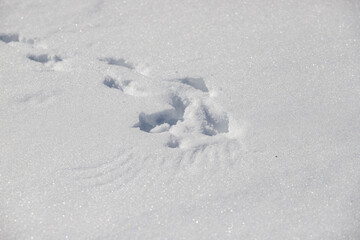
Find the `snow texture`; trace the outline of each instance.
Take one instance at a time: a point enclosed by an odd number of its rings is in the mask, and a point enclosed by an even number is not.
[[[188,0],[181,1],[43,0],[6,0],[0,2],[0,239],[251,239],[360,240],[360,3],[354,0],[306,1],[256,0],[252,1]]]

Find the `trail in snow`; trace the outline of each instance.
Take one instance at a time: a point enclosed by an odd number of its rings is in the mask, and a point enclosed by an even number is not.
[[[0,95],[0,166],[0,239],[193,239],[359,239],[359,160],[358,82],[359,70],[359,5],[352,1],[313,2],[309,1],[180,1],[176,2],[81,0],[74,2],[67,1],[2,1],[0,9],[0,78],[2,91]]]
[[[120,57],[99,57],[95,59],[89,59],[89,63],[83,62],[84,66],[91,63],[99,64],[95,68],[101,68],[104,62],[113,67],[118,67],[132,76],[124,79],[121,73],[113,76],[104,74],[103,85],[109,88],[109,91],[119,90],[119,94],[124,94],[144,102],[151,101],[160,102],[164,109],[154,112],[141,112],[132,127],[138,129],[146,134],[160,134],[168,136],[163,145],[168,148],[167,152],[158,153],[154,152],[142,153],[140,147],[134,147],[127,149],[120,149],[117,155],[103,160],[101,164],[95,165],[85,165],[77,167],[63,169],[63,174],[69,176],[79,186],[86,189],[101,188],[108,192],[119,190],[136,179],[139,174],[147,169],[149,164],[173,171],[174,176],[182,172],[204,174],[214,174],[221,169],[229,168],[235,163],[243,151],[240,143],[243,132],[242,127],[217,104],[212,90],[208,88],[204,79],[200,77],[189,77],[149,82],[150,78],[137,71],[137,65],[130,62]],[[64,59],[51,52],[55,52],[50,48],[46,48],[48,53],[30,54],[25,52],[44,52],[42,45],[36,47],[39,40],[34,41],[29,45],[25,40],[18,43],[22,46],[18,49],[23,50],[24,57],[51,71],[66,71],[77,67],[69,65],[61,66]],[[39,106],[51,101],[58,93],[40,91],[20,97],[18,101]],[[3,35],[2,40],[7,43],[19,38],[17,34]],[[71,57],[64,60],[71,62]]]

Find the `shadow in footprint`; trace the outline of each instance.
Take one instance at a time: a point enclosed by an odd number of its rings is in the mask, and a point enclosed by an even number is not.
[[[106,77],[105,78],[103,82],[104,85],[110,88],[113,88],[118,89],[123,91],[122,87],[121,87],[119,82],[115,79],[108,76]]]
[[[0,33],[0,41],[7,43],[12,42],[19,42],[19,35],[15,33],[11,33],[7,34],[3,33]]]
[[[29,54],[28,56],[27,54],[27,58],[33,61],[45,64],[46,63],[50,61],[57,62],[62,61],[62,59],[58,56],[55,55],[53,56],[52,57],[47,54],[43,54],[37,55],[33,54]]]
[[[110,88],[118,89],[119,90],[124,91],[124,87],[125,88],[132,82],[129,80],[120,82],[114,78],[110,77],[111,76],[106,76],[103,82],[104,85]]]
[[[172,81],[183,83],[182,84],[188,85],[203,92],[209,92],[209,91],[203,79],[204,78],[195,78],[185,77],[187,78],[176,79]]]
[[[172,101],[171,105],[173,108],[150,114],[140,113],[139,118],[139,122],[132,127],[137,127],[141,130],[147,132],[155,133],[159,133],[168,130],[172,126],[176,124],[179,120],[183,120],[184,113],[186,107],[182,100],[176,96],[171,99]]]
[[[229,122],[228,118],[226,114],[217,114],[211,113],[207,107],[204,107],[203,110],[205,119],[204,120],[205,126],[204,124],[202,133],[209,136],[214,136],[220,133],[225,133],[229,132]]]
[[[110,65],[112,65],[124,67],[130,69],[134,69],[134,67],[132,63],[130,63],[124,59],[122,58],[100,58],[97,60],[104,62],[105,62]]]

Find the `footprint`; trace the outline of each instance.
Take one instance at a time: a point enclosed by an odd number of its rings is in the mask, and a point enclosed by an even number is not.
[[[139,114],[139,121],[133,127],[139,128],[142,131],[150,133],[161,133],[168,132],[170,136],[167,146],[171,148],[185,147],[191,147],[196,146],[202,142],[209,142],[209,137],[213,137],[219,134],[225,134],[229,133],[229,129],[230,121],[228,115],[215,103],[208,93],[209,91],[203,79],[201,78],[188,78],[169,80],[164,86],[164,91],[168,91],[168,102],[170,107],[158,112],[152,113],[145,113],[143,112]]]
[[[51,56],[47,54],[42,54],[38,55],[34,54],[29,54],[28,53],[27,58],[33,61],[38,62],[44,64],[50,62],[54,63],[62,61],[62,60],[63,59],[58,56],[57,55]]]
[[[173,81],[188,85],[194,88],[204,92],[209,92],[209,91],[203,79],[201,78],[193,78],[188,77],[184,78],[178,79],[173,80]]]
[[[24,43],[32,45],[35,43],[35,39],[30,38],[22,37],[21,42]]]
[[[229,119],[226,113],[221,110],[213,103],[206,99],[201,99],[191,98],[189,102],[184,111],[183,120],[179,122],[170,128],[169,132],[171,135],[170,139],[167,145],[172,148],[177,147],[188,148],[204,144],[213,141],[209,139],[220,134],[225,134],[229,133]]]
[[[118,89],[122,91],[123,91],[122,87],[121,87],[119,82],[115,79],[108,76],[106,77],[105,78],[103,82],[104,85],[110,88],[113,88]]]
[[[35,39],[23,37],[20,38],[19,34],[15,33],[0,33],[0,41],[1,41],[5,43],[15,42],[19,42],[29,44],[31,45],[35,43]]]
[[[119,90],[125,94],[130,96],[139,97],[144,97],[150,95],[151,93],[146,87],[142,86],[141,85],[138,81],[126,80],[120,81],[115,78],[108,76],[106,76],[103,81],[103,85],[107,87]]]
[[[128,80],[120,82],[114,78],[110,77],[111,76],[106,76],[103,82],[104,85],[110,88],[112,88],[120,90],[124,92],[124,90],[131,82],[132,81]]]
[[[189,125],[196,124],[200,124],[199,129],[201,134],[209,136],[214,136],[221,133],[227,133],[229,130],[229,120],[227,114],[218,110],[214,107],[209,104],[203,103],[197,100],[190,103],[187,109],[185,118],[189,121]],[[194,121],[194,123],[191,122]]]
[[[122,58],[114,58],[108,57],[110,58],[98,58],[99,61],[105,62],[110,65],[113,65],[127,68],[132,70],[133,68],[134,70],[134,65],[131,63]]]
[[[174,96],[171,100],[170,104],[172,108],[168,109],[158,112],[150,114],[140,113],[139,118],[139,122],[133,126],[141,130],[146,132],[157,133],[163,132],[169,130],[170,127],[177,124],[178,121],[182,121],[186,107],[182,100],[178,96]]]
[[[0,41],[1,41],[5,43],[15,42],[19,42],[19,35],[16,33],[0,33]]]

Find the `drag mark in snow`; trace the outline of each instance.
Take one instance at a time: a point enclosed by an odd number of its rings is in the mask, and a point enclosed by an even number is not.
[[[133,68],[134,70],[134,65],[131,63],[122,58],[116,58],[109,57],[105,58],[98,58],[99,61],[105,62],[110,65],[113,65],[127,68],[132,70]]]
[[[223,172],[234,167],[235,164],[241,164],[241,159],[243,158],[245,150],[241,144],[235,139],[230,139],[224,136],[219,139],[211,143],[197,145],[190,148],[178,149],[173,153],[173,157],[174,161],[172,167],[174,171],[173,175],[176,180],[177,177],[182,178],[184,173],[192,175],[196,175],[201,178],[205,178],[210,179],[219,172]]]
[[[16,102],[24,104],[28,104],[32,106],[38,106],[47,105],[53,102],[61,93],[61,91],[44,91],[42,90],[34,93],[30,93],[22,96],[23,97],[18,98]]]
[[[15,42],[19,42],[19,35],[16,33],[7,33],[9,34],[4,33],[0,33],[0,41],[1,41],[5,43]]]

